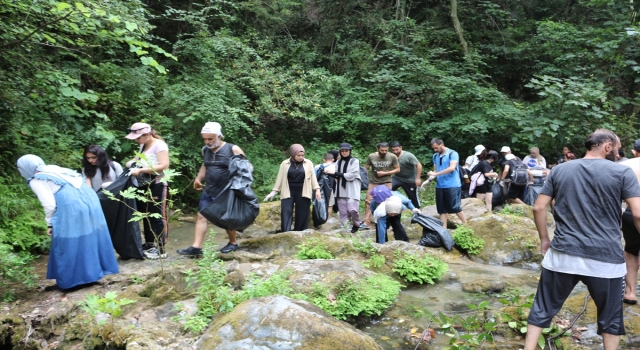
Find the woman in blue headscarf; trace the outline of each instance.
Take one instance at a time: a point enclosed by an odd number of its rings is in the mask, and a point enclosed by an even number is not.
[[[107,226],[98,197],[91,187],[87,186],[82,176],[73,170],[53,165],[46,165],[40,157],[33,155],[24,155],[17,162],[18,169],[38,198],[43,206],[48,227],[47,234],[52,236],[47,273],[47,279],[55,279],[59,289],[67,289],[98,281],[106,274],[114,274],[119,272],[118,266]]]

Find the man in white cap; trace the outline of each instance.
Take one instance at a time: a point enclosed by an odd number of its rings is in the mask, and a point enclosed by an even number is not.
[[[237,146],[223,141],[223,135],[221,131],[221,125],[216,122],[207,122],[202,129],[201,133],[205,145],[202,149],[202,153],[204,161],[194,181],[194,189],[198,191],[203,190],[200,200],[199,209],[201,210],[209,205],[227,185],[229,180],[229,171],[228,169],[230,158],[234,155],[245,153]],[[198,212],[195,228],[194,242],[191,246],[185,249],[180,249],[176,252],[183,255],[197,256],[202,255],[202,247],[204,239],[208,226],[208,220]],[[229,243],[221,249],[221,253],[228,253],[236,250],[238,247],[235,230],[226,230],[229,238]],[[207,184],[203,187],[202,180]]]
[[[465,162],[465,166],[468,170],[472,170],[480,161],[478,157],[482,152],[486,148],[482,145],[478,145],[474,147],[474,155],[467,157]]]

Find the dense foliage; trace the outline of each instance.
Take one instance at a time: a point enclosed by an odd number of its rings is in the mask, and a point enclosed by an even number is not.
[[[597,127],[614,128],[627,148],[637,136],[640,31],[637,24],[638,3],[607,0],[546,0],[536,1],[490,0],[364,1],[306,0],[112,1],[0,0],[0,185],[8,196],[30,204],[0,203],[0,213],[17,210],[0,222],[0,243],[13,252],[37,250],[45,245],[40,213],[14,168],[18,157],[29,152],[40,155],[46,162],[79,169],[83,145],[99,143],[119,162],[132,157],[132,143],[124,139],[125,129],[138,120],[148,122],[165,138],[170,147],[171,167],[185,175],[173,185],[178,190],[177,201],[187,209],[195,207],[197,194],[189,185],[201,162],[199,130],[206,121],[220,121],[226,140],[242,147],[254,165],[257,193],[263,195],[269,191],[289,144],[303,143],[311,160],[318,163],[323,153],[345,141],[354,145],[354,155],[362,159],[382,140],[399,140],[428,167],[431,152],[426,141],[437,136],[465,157],[478,142],[493,150],[508,144],[519,155],[536,145],[551,164],[565,144],[579,155],[583,138]],[[457,4],[458,30],[450,14],[452,2]],[[28,230],[17,242],[12,236]]]

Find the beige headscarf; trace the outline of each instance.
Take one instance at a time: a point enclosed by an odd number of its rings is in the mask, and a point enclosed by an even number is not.
[[[299,144],[294,144],[290,146],[290,150],[289,151],[292,158],[294,158],[297,154],[301,152],[305,152],[303,146]]]
[[[541,155],[538,147],[532,147],[531,149],[530,147],[530,152],[532,151],[536,153],[537,155],[536,159],[539,161],[542,161],[543,157]]]

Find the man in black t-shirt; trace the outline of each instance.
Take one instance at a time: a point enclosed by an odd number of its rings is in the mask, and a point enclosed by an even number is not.
[[[526,185],[518,185],[510,183],[506,197],[508,204],[526,204],[520,199],[524,194]],[[502,181],[506,180],[510,182],[511,173],[512,173],[518,159],[512,154],[509,153],[505,155],[505,162],[503,165],[503,170],[501,176]]]

